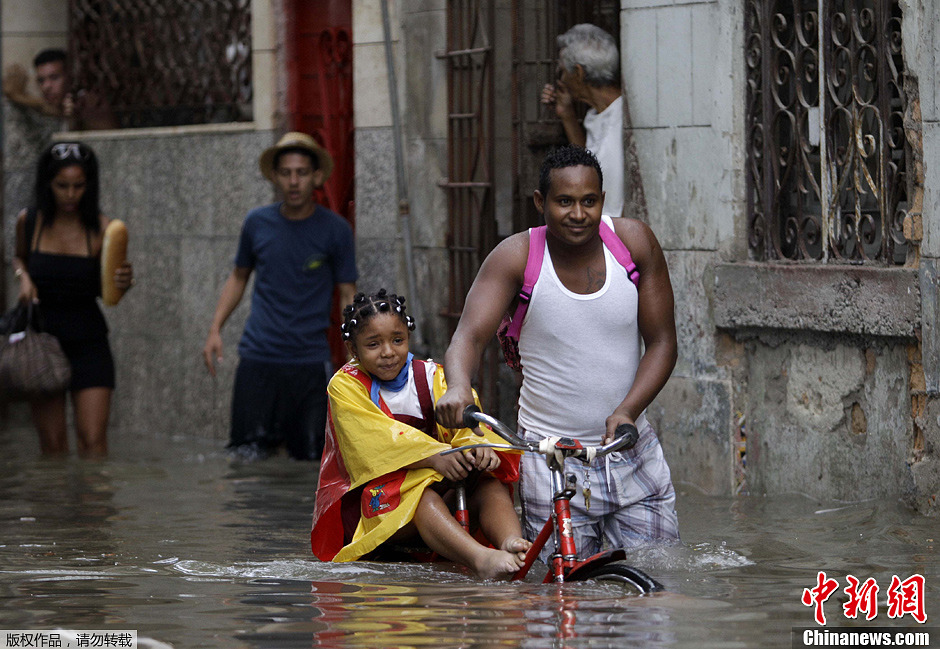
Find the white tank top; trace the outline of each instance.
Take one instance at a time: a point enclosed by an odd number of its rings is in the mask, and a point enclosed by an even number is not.
[[[637,321],[638,296],[636,287],[605,245],[606,280],[598,292],[582,295],[569,291],[557,277],[546,242],[541,272],[533,290],[520,334],[519,350],[524,372],[519,403],[519,425],[528,432],[544,437],[556,435],[571,437],[593,445],[598,444],[605,431],[605,420],[625,398],[633,382],[641,355],[641,341]],[[645,421],[642,414],[637,423],[639,429]],[[605,221],[612,226],[609,217],[604,216]]]

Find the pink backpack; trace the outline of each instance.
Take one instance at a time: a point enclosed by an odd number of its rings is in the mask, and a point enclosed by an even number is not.
[[[518,342],[522,325],[534,287],[538,279],[541,270],[544,254],[547,227],[545,225],[529,229],[530,236],[528,256],[524,274],[523,285],[518,296],[518,305],[514,314],[511,318],[506,314],[498,329],[497,334],[507,365],[517,371],[521,371],[521,362],[518,349]],[[599,235],[616,260],[624,267],[630,280],[638,287],[639,273],[627,247],[613,229],[602,220],[599,225]]]

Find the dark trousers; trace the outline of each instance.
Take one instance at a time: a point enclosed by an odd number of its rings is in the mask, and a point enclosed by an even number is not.
[[[237,368],[233,393],[231,427],[229,448],[246,457],[264,458],[283,442],[290,456],[300,460],[319,460],[322,454],[327,412],[327,363],[299,364],[272,363],[241,359]]]

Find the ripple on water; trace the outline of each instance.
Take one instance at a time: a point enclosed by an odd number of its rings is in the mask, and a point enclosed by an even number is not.
[[[669,544],[655,544],[628,551],[625,561],[653,575],[665,573],[699,573],[739,568],[754,565],[754,561],[744,554],[729,547],[725,540],[717,543],[703,542],[692,544],[677,543]]]
[[[172,569],[190,577],[234,579],[269,579],[314,581],[337,580],[363,580],[367,582],[371,579],[403,581],[432,581],[440,583],[473,581],[470,576],[462,573],[455,567],[446,568],[444,564],[390,564],[366,562],[334,563],[303,559],[287,559],[262,562],[240,562],[225,564],[194,560],[177,560],[169,564]]]

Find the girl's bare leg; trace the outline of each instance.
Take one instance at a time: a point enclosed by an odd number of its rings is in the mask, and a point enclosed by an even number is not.
[[[112,389],[104,387],[96,387],[80,390],[73,393],[78,452],[82,457],[103,457],[107,455],[107,430],[110,408]]]
[[[424,491],[413,520],[422,538],[428,547],[440,555],[469,567],[478,575],[484,579],[507,578],[522,566],[522,562],[516,554],[504,550],[484,547],[469,535],[456,520],[439,494],[430,488]],[[512,518],[516,518],[514,510]]]
[[[514,507],[510,493],[507,486],[490,476],[481,476],[470,498],[470,508],[478,513],[479,525],[486,537],[496,547],[512,553],[518,553],[520,558],[524,558],[525,553],[532,544],[523,538],[520,521]]]
[[[39,435],[41,450],[43,455],[63,455],[68,453],[67,425],[66,416],[66,394],[64,392],[55,395],[38,399],[31,402],[32,418]]]

